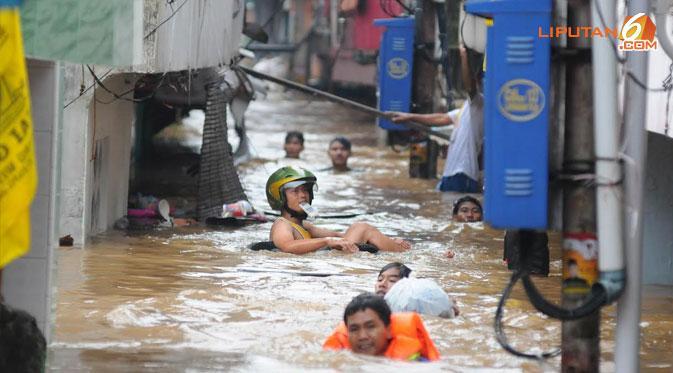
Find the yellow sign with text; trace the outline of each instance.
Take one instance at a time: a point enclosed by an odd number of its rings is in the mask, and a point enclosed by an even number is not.
[[[30,106],[29,92],[20,27],[20,17],[18,8],[0,8],[0,71],[0,269],[16,258],[25,254],[30,246],[30,206],[37,187],[37,177]]]

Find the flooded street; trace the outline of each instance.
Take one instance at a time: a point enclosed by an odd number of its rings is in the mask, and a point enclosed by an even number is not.
[[[408,151],[397,153],[389,148],[378,148],[373,119],[330,103],[289,95],[282,99],[253,101],[246,119],[256,159],[239,167],[239,175],[251,203],[260,210],[269,210],[263,188],[269,175],[284,164],[301,165],[316,172],[319,188],[313,204],[323,213],[363,213],[355,219],[316,219],[319,225],[341,231],[357,220],[368,222],[390,235],[407,239],[414,245],[409,252],[347,255],[337,251],[322,251],[302,256],[273,252],[254,252],[246,248],[253,242],[268,240],[271,223],[215,230],[197,226],[135,233],[113,231],[93,238],[85,248],[59,248],[54,333],[47,363],[51,371],[123,371],[169,372],[230,371],[238,372],[351,371],[377,372],[387,368],[409,371],[505,371],[520,372],[559,371],[560,357],[542,364],[516,358],[503,350],[494,339],[493,320],[497,303],[510,274],[502,260],[504,232],[476,224],[451,224],[451,204],[457,195],[434,191],[436,180],[408,179]],[[355,294],[372,290],[379,268],[391,261],[405,262],[413,271],[411,276],[435,279],[458,303],[462,315],[451,320],[424,316],[424,321],[443,358],[438,363],[412,364],[354,355],[347,352],[324,352],[320,346],[342,318],[344,307]],[[641,350],[641,371],[673,372],[673,288],[646,287],[643,302]],[[560,346],[560,323],[535,312],[518,285],[506,309],[505,322],[509,341],[520,350],[543,352]],[[319,170],[328,167],[327,143],[340,134],[353,141],[352,173],[338,174]],[[616,310],[613,305],[603,310],[601,326],[602,371],[612,371]],[[558,234],[551,234],[551,276],[535,281],[547,298],[559,300],[561,264]],[[287,130],[304,131],[306,149],[298,162],[283,159],[282,143]],[[444,256],[449,248],[457,254],[451,259]]]

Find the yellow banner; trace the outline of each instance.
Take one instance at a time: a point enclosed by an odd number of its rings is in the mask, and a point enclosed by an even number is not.
[[[0,8],[0,268],[27,252],[30,246],[30,207],[37,185],[37,177],[30,106],[29,91],[20,27],[20,18],[18,8]]]

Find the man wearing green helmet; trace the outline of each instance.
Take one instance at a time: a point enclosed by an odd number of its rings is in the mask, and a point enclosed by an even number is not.
[[[353,253],[358,251],[357,243],[366,243],[376,246],[381,251],[404,251],[409,249],[410,245],[407,241],[389,238],[372,226],[363,222],[354,223],[343,233],[317,227],[306,221],[307,212],[313,199],[313,193],[317,180],[314,174],[302,168],[294,167],[283,167],[272,174],[267,181],[266,188],[267,199],[272,209],[281,210],[281,217],[275,221],[271,229],[270,237],[276,247],[282,251],[297,254],[309,253],[327,247]]]

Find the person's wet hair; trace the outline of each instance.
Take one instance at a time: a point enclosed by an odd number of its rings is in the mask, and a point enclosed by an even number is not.
[[[383,298],[372,293],[362,293],[352,299],[346,307],[343,319],[345,324],[347,325],[347,318],[358,312],[370,309],[376,313],[383,322],[385,326],[389,326],[391,321],[391,311],[387,303]]]
[[[379,275],[380,276],[386,271],[390,269],[395,268],[399,270],[400,278],[408,278],[410,274],[412,271],[410,268],[403,264],[399,262],[392,262],[386,265],[380,270]]]
[[[37,326],[35,318],[26,312],[21,310],[14,309],[0,302],[0,371],[5,372],[42,372],[45,370],[46,348],[46,341],[42,333]]]
[[[296,138],[303,147],[304,143],[304,137],[302,132],[296,131],[288,131],[286,135],[285,140],[285,144],[289,143],[293,138]]]
[[[461,205],[466,202],[470,202],[474,203],[478,207],[480,211],[484,211],[483,210],[481,203],[475,198],[471,196],[465,196],[458,199],[454,202],[452,215],[457,215]]]
[[[335,142],[339,142],[347,151],[351,151],[351,147],[352,145],[350,141],[347,138],[343,137],[336,137],[330,141],[329,145],[331,148],[331,145]]]

